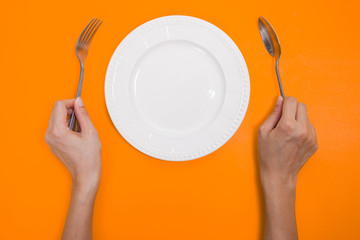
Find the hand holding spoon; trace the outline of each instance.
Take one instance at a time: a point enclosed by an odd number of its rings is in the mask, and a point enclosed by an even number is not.
[[[279,41],[277,36],[274,30],[270,24],[265,18],[261,16],[258,20],[258,24],[261,36],[266,48],[270,55],[274,57],[276,60],[275,68],[277,76],[280,92],[283,98],[285,98],[285,96],[282,85],[280,77],[278,65],[279,65],[279,59],[281,54],[281,50]]]

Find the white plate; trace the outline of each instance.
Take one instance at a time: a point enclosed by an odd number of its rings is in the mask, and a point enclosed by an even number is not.
[[[182,161],[194,159],[204,156],[218,149],[229,140],[239,127],[244,117],[248,104],[250,92],[249,76],[244,58],[235,44],[225,33],[215,26],[201,19],[185,16],[168,16],[152,20],[140,26],[133,31],[120,43],[112,57],[108,67],[105,83],[105,94],[107,107],[111,118],[118,131],[130,144],[143,153],[159,159],[174,161]]]

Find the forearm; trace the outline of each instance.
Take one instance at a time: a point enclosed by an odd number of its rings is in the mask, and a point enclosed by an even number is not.
[[[70,240],[74,239],[79,240],[85,240],[92,239],[92,225],[93,211],[97,190],[97,186],[91,186],[83,185],[75,183],[72,187],[71,199],[67,218],[64,229],[62,239],[65,240]]]
[[[296,181],[285,181],[276,177],[262,177],[262,183],[264,192],[266,209],[265,239],[266,240],[294,240],[298,239],[297,232],[295,212]]]

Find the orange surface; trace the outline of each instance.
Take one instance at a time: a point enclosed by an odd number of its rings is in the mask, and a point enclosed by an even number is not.
[[[66,169],[50,152],[43,139],[52,107],[55,100],[75,97],[79,73],[79,64],[74,51],[78,36],[91,17],[102,18],[104,22],[93,41],[86,64],[82,96],[103,143],[103,174],[94,212],[94,239],[154,239],[159,240],[208,239],[259,239],[263,233],[264,206],[258,182],[256,152],[257,129],[272,108],[278,93],[274,63],[263,46],[257,27],[257,17],[262,14],[273,24],[283,45],[280,69],[286,94],[295,96],[308,105],[310,117],[316,127],[320,149],[302,169],[298,181],[296,211],[300,239],[360,239],[360,36],[358,14],[360,8],[358,1],[215,1],[142,1],[17,1],[3,0],[0,6],[1,24],[0,37],[1,114],[0,219],[0,239],[59,239],[65,219],[70,196],[71,179]],[[175,163],[157,160],[140,153],[127,143],[115,129],[107,112],[104,95],[104,82],[107,65],[116,47],[127,34],[142,23],[161,16],[175,14],[190,15],[209,21],[224,30],[239,47],[247,63],[251,81],[251,95],[249,107],[243,123],[230,141],[214,153],[194,161]]]

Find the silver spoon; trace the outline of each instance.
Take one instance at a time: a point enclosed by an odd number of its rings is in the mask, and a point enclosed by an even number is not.
[[[285,98],[285,96],[282,85],[278,67],[279,63],[279,59],[281,54],[281,50],[279,41],[277,36],[272,26],[271,25],[264,17],[260,16],[258,20],[258,24],[261,36],[266,48],[270,55],[274,57],[276,60],[275,68],[277,76],[280,92],[283,98]]]

